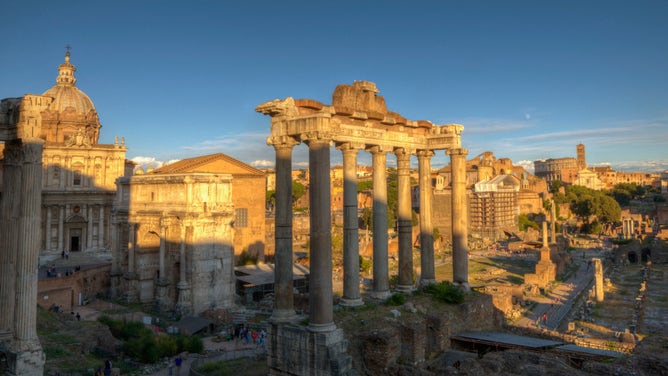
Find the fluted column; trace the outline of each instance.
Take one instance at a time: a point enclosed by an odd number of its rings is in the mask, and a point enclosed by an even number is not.
[[[105,241],[104,243],[105,235],[105,206],[100,204],[99,209],[99,214],[98,235],[98,248],[104,249],[105,245]]]
[[[436,282],[435,276],[434,255],[434,241],[432,219],[432,197],[431,174],[430,160],[434,153],[429,150],[422,150],[417,153],[418,157],[419,179],[420,207],[420,220],[421,274],[420,285],[426,285]]]
[[[398,198],[397,203],[398,225],[398,247],[399,265],[397,291],[408,292],[414,289],[413,278],[412,235],[411,201],[410,186],[410,152],[403,148],[398,148],[394,150],[397,160],[397,186]]]
[[[159,282],[167,279],[165,272],[165,251],[166,253],[165,247],[167,227],[164,223],[161,226],[159,248]]]
[[[294,308],[293,286],[293,246],[292,239],[293,235],[292,210],[292,148],[299,143],[292,138],[286,137],[267,141],[273,145],[275,150],[276,166],[275,215],[275,259],[274,282],[275,298],[271,319],[274,323],[295,321],[296,315]]]
[[[176,310],[180,315],[188,315],[192,310],[190,299],[190,285],[186,278],[186,245],[187,227],[185,223],[181,223],[181,239],[179,255],[180,255],[179,268],[179,281],[177,285],[178,297],[177,299]]]
[[[343,155],[344,188],[343,219],[344,223],[343,242],[343,263],[344,273],[342,305],[349,306],[356,306],[364,304],[360,295],[359,280],[359,273],[360,269],[359,260],[359,236],[358,225],[357,170],[357,155],[360,148],[347,142],[339,147]]]
[[[389,286],[388,247],[388,226],[387,189],[386,162],[386,151],[377,145],[368,150],[372,153],[373,185],[373,287],[372,296],[378,299],[384,299],[390,295]]]
[[[93,207],[92,205],[88,205],[87,232],[87,243],[85,248],[83,247],[80,248],[81,251],[89,250],[92,248],[93,238]]]
[[[0,212],[2,223],[0,227],[0,303],[0,331],[13,331],[14,317],[14,303],[16,299],[16,266],[18,251],[19,223],[21,207],[22,185],[22,158],[21,145],[19,141],[10,141],[5,142],[3,166],[3,188]]]
[[[60,252],[64,251],[64,232],[65,212],[65,208],[63,205],[59,205],[58,229],[58,249],[56,249]],[[62,175],[61,173],[61,177],[62,179]]]
[[[46,219],[44,237],[44,249],[48,251],[51,249],[51,228],[52,216],[51,209],[50,205],[45,207],[46,213]]]
[[[447,152],[451,159],[452,189],[452,229],[453,251],[453,283],[461,286],[468,291],[470,288],[468,281],[468,252],[467,235],[468,218],[466,188],[466,161],[467,149],[458,148],[456,149],[449,149]]]
[[[136,224],[130,222],[128,225],[128,274],[131,275],[135,273],[135,254],[136,232]]]
[[[331,188],[330,165],[330,139],[325,135],[319,134],[304,141],[309,146],[309,169],[310,175],[309,188],[310,210],[310,269],[309,292],[309,330],[318,332],[331,331],[336,328],[333,319],[332,263],[331,220]]]
[[[18,231],[19,235],[16,273],[15,328],[15,337],[19,348],[32,349],[41,348],[39,342],[36,331],[36,311],[38,270],[38,259],[40,248],[42,185],[42,156],[44,140],[36,138],[24,139],[23,153],[24,159],[22,169],[21,189],[22,197]]]

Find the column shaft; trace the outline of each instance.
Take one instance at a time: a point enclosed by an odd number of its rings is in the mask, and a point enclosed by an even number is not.
[[[436,282],[435,278],[434,257],[434,241],[432,221],[432,196],[430,159],[434,154],[430,151],[418,151],[418,157],[419,179],[420,203],[420,231],[421,263],[421,277],[420,284],[423,285]]]
[[[45,207],[46,213],[46,219],[44,237],[45,241],[44,245],[44,249],[48,251],[51,249],[51,226],[52,216],[51,209],[50,205]]]
[[[556,204],[554,200],[551,200],[551,215],[550,224],[551,236],[550,243],[552,244],[556,244]]]
[[[413,290],[413,268],[412,245],[412,227],[410,181],[410,153],[403,148],[399,148],[394,151],[397,159],[397,187],[398,195],[397,206],[399,241],[398,247],[399,265],[397,290],[407,292]]]
[[[343,214],[344,218],[343,249],[344,279],[343,283],[344,289],[343,293],[342,304],[348,306],[354,306],[363,304],[360,294],[359,281],[359,273],[360,269],[359,260],[359,246],[357,180],[357,157],[358,149],[349,144],[345,144],[340,147],[343,154],[344,184],[344,193]]]
[[[466,156],[468,151],[465,149],[452,149],[447,151],[451,159],[452,187],[452,229],[453,251],[453,283],[460,285],[467,289],[469,288],[468,281],[468,254],[467,233],[468,219],[466,189]]]
[[[330,159],[329,140],[317,139],[311,139],[306,141],[309,147],[309,161],[310,183],[309,189],[310,207],[310,267],[309,296],[309,329],[313,331],[330,331],[336,328],[333,322],[332,260],[331,225],[331,204]]]
[[[166,231],[167,227],[163,225],[161,228],[159,248],[159,280],[166,280],[167,278],[165,271],[165,253]]]
[[[290,322],[295,318],[293,290],[293,246],[292,239],[293,235],[292,212],[292,151],[296,142],[292,140],[284,140],[274,144],[276,156],[276,180],[275,203],[275,257],[274,280],[275,297],[274,308],[271,319],[275,322]]]
[[[89,204],[88,208],[88,212],[87,231],[88,232],[87,237],[87,243],[85,247],[86,248],[82,247],[79,249],[82,251],[89,250],[92,248],[93,230],[93,206]]]
[[[24,163],[22,169],[21,190],[22,194],[21,205],[21,216],[19,220],[19,238],[16,277],[15,336],[19,342],[19,346],[32,345],[39,342],[36,331],[36,310],[38,274],[37,270],[40,247],[42,187],[42,163],[43,139],[29,139],[24,145],[23,149],[24,155]]]
[[[103,249],[105,248],[105,237],[106,233],[105,228],[105,206],[100,204],[99,209],[99,213],[98,236],[98,248]]]
[[[389,294],[389,277],[388,254],[388,231],[387,187],[386,166],[386,152],[377,147],[371,149],[372,155],[373,183],[373,292],[373,296],[379,299],[386,298]]]
[[[65,212],[65,208],[63,205],[59,205],[59,209],[58,230],[58,247],[57,251],[61,252],[64,251],[64,232]],[[61,173],[61,177],[62,179],[62,175]]]
[[[133,222],[128,225],[128,273],[132,275],[135,271],[135,250],[136,230],[136,226]]]
[[[0,227],[0,302],[4,302],[0,306],[0,331],[13,331],[14,319],[14,303],[16,299],[16,266],[18,251],[19,227],[22,193],[22,170],[21,165],[22,159],[21,146],[18,141],[7,141],[4,148],[3,185],[2,200],[0,208],[0,212],[2,223]]]

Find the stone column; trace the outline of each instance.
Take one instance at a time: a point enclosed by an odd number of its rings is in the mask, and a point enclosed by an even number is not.
[[[2,223],[0,227],[0,302],[4,302],[0,306],[0,332],[13,332],[14,318],[14,303],[16,299],[16,265],[18,252],[19,224],[21,207],[22,185],[22,154],[20,141],[7,141],[4,148],[3,183],[2,201],[0,208]]]
[[[36,330],[36,311],[38,272],[38,258],[40,249],[42,186],[42,155],[44,141],[38,138],[24,138],[22,175],[20,189],[22,196],[20,203],[21,208],[18,226],[19,233],[16,264],[16,297],[14,309],[14,337],[16,342],[13,348],[19,351],[28,351],[33,354],[30,362],[23,363],[22,367],[42,369],[45,360]]]
[[[542,224],[542,243],[543,243],[542,247],[545,248],[549,248],[548,239],[548,229],[547,220],[545,219]]]
[[[98,235],[98,248],[104,249],[105,245],[105,240],[104,242],[105,236],[105,206],[100,204],[99,209],[99,214]]]
[[[159,249],[159,280],[166,280],[165,267],[165,255],[166,249],[165,251],[166,232],[167,228],[166,224],[161,224],[160,238]]]
[[[45,229],[44,238],[45,240],[44,249],[48,251],[51,249],[51,224],[52,218],[51,209],[50,205],[45,207],[46,213],[46,218]]]
[[[128,274],[132,276],[135,272],[135,251],[136,229],[136,224],[130,222],[128,225]]]
[[[447,150],[451,160],[452,188],[452,229],[453,251],[453,283],[461,286],[466,290],[470,289],[468,282],[468,255],[467,232],[468,220],[466,188],[466,161],[467,149],[458,148]]]
[[[296,314],[294,308],[293,285],[293,259],[292,186],[292,148],[299,143],[292,138],[285,137],[267,141],[274,146],[276,159],[275,223],[275,268],[274,272],[275,300],[271,320],[276,323],[289,322],[296,320]]]
[[[111,274],[110,272],[111,280],[111,290],[110,292],[112,300],[118,298],[120,283],[120,278],[122,274],[121,267],[120,269],[122,250],[120,244],[119,226],[116,219],[113,215],[111,219],[110,238],[110,244],[112,255]]]
[[[550,243],[552,244],[556,244],[556,204],[554,200],[551,200],[551,215],[550,224],[551,236]]]
[[[397,203],[398,231],[398,251],[399,265],[397,291],[408,292],[414,290],[413,277],[412,236],[412,222],[410,182],[410,153],[404,148],[397,148],[393,151],[397,159],[397,179],[398,199]]]
[[[359,273],[360,269],[359,260],[359,236],[358,225],[357,170],[357,156],[359,148],[347,142],[339,147],[343,154],[344,188],[343,218],[344,222],[343,243],[343,266],[344,270],[343,293],[341,304],[345,306],[358,306],[363,304],[360,294],[359,281]]]
[[[379,146],[375,146],[369,149],[372,154],[373,182],[373,290],[371,294],[374,298],[381,299],[387,298],[390,294],[389,285],[388,246],[388,240],[387,223],[388,219],[387,196],[386,157],[386,152]]]
[[[58,230],[58,249],[56,249],[60,252],[64,251],[64,232],[65,212],[65,208],[63,205],[59,205],[59,209]]]
[[[309,292],[309,330],[316,332],[328,332],[336,329],[333,319],[332,263],[331,220],[331,189],[330,166],[330,138],[319,134],[304,141],[309,146],[309,169],[310,175],[309,179],[310,219],[310,269]]]
[[[594,266],[594,272],[595,292],[596,302],[600,302],[604,301],[604,291],[603,278],[604,274],[602,262],[600,258],[594,258],[592,259]]]
[[[422,150],[417,153],[418,157],[419,177],[420,209],[420,235],[421,257],[421,274],[420,285],[424,286],[436,282],[434,264],[434,233],[432,223],[432,194],[430,160],[434,153],[429,150]]]
[[[87,233],[87,243],[85,248],[81,247],[81,251],[89,250],[92,248],[93,238],[93,206],[88,204]]]
[[[179,281],[177,285],[178,296],[175,310],[182,316],[190,314],[192,310],[190,299],[190,285],[186,278],[186,239],[187,231],[186,224],[181,223],[181,230],[180,256],[179,267]]]

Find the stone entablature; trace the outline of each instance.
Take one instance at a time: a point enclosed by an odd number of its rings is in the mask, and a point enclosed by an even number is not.
[[[267,142],[271,144],[279,142],[286,136],[302,141],[313,137],[318,134],[338,144],[349,143],[361,147],[378,146],[382,149],[391,152],[395,148],[405,148],[413,153],[417,150],[442,150],[452,148],[461,148],[461,133],[464,127],[457,124],[453,124],[437,126],[426,120],[407,120],[397,113],[388,111],[381,96],[376,95],[375,84],[365,81],[356,81],[351,85],[338,85],[333,95],[333,104],[328,106],[311,99],[294,99],[290,97],[282,100],[277,99],[259,105],[255,111],[272,116],[270,137]]]

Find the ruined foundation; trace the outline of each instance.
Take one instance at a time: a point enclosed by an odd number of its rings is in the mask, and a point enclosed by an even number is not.
[[[268,346],[268,363],[270,370],[270,375],[292,375],[333,376],[350,374],[352,369],[352,357],[346,353],[347,344],[342,328],[327,332],[313,332],[302,326],[286,324],[269,324],[268,335],[270,339]]]

